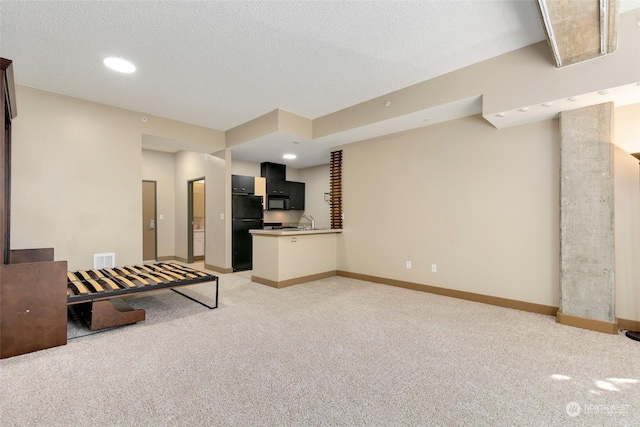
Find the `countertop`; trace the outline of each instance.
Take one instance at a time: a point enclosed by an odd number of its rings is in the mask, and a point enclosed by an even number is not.
[[[275,236],[307,235],[312,234],[322,234],[341,233],[343,229],[313,229],[315,230],[307,229],[286,229],[264,230],[255,229],[253,230],[249,230],[250,233],[254,235]]]

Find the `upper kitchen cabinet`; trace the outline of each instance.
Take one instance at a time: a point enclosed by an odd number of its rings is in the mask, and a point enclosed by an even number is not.
[[[286,180],[286,165],[267,162],[263,162],[261,165],[261,176],[269,180],[282,180],[282,181]]]
[[[254,184],[255,180],[253,176],[236,175],[232,175],[232,192],[235,193],[254,194],[255,188]]]
[[[290,209],[293,210],[305,210],[305,183],[297,182],[289,182],[289,187]]]
[[[287,181],[276,179],[267,179],[266,184],[267,196],[289,196],[290,193],[289,182]]]

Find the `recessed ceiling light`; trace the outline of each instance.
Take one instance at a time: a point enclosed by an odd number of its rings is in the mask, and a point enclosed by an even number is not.
[[[504,117],[505,115],[505,113],[497,113],[496,116],[499,117]]]
[[[518,110],[521,112],[527,112],[528,110],[528,108],[527,107],[523,107]]]
[[[425,123],[429,121],[429,118],[425,118],[424,120],[423,118],[423,122],[425,122]]]
[[[293,144],[299,144],[302,142],[300,141],[293,141]]]
[[[608,94],[608,90],[600,90],[598,93],[601,95],[605,95]]]
[[[103,60],[104,65],[116,71],[124,73],[132,73],[136,71],[136,67],[130,62],[126,60],[120,58],[112,57],[108,57]]]
[[[284,154],[283,157],[284,159],[288,159],[290,160],[295,159],[298,157],[294,154]]]
[[[578,97],[574,96],[570,97],[567,99],[571,102],[574,102],[578,100]]]
[[[554,103],[550,102],[546,102],[541,105],[544,107],[549,107]]]

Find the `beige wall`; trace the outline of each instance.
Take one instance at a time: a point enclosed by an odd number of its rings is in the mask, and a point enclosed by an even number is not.
[[[330,205],[324,201],[324,194],[330,191],[330,176],[329,164],[306,168],[298,170],[300,181],[305,182],[305,213],[313,216],[316,222],[316,227],[321,228],[330,228]]]
[[[557,119],[498,131],[478,115],[407,132],[343,146],[343,178],[344,232],[339,236],[338,269],[346,271],[558,307],[559,289],[559,140]],[[406,260],[412,261],[412,269],[405,269]],[[431,264],[437,264],[437,273],[431,273]]]
[[[175,163],[174,154],[164,152],[148,150],[142,150],[142,180],[156,181],[157,226],[157,257],[172,257],[175,253]]]
[[[12,188],[12,249],[54,247],[56,259],[67,260],[69,269],[74,270],[92,267],[94,253],[115,252],[117,264],[122,265],[142,262],[141,201],[141,187],[143,164],[141,144],[143,133],[175,139],[180,136],[185,140],[215,146],[220,144],[220,132],[148,115],[146,123],[141,121],[141,113],[108,106],[18,85],[17,90],[18,115],[13,123]]]
[[[615,109],[614,132],[615,144],[624,150],[629,153],[640,153],[640,103],[617,108]]]
[[[640,271],[638,267],[640,258],[640,169],[638,160],[622,149],[616,148],[614,152],[614,189],[615,193],[614,210],[614,228],[615,262],[614,276],[615,280],[615,312],[617,318],[640,321]]]
[[[227,257],[226,242],[226,236],[229,231],[225,220],[226,216],[221,219],[220,215],[226,213],[225,192],[226,181],[225,177],[226,171],[225,159],[207,154],[180,151],[175,154],[175,177],[176,222],[175,220],[176,240],[175,254],[178,258],[187,259],[188,255],[188,227],[187,216],[188,202],[187,195],[188,181],[205,178],[205,263],[222,268],[230,268],[230,261]]]
[[[241,160],[233,160],[231,166],[232,174],[237,175],[241,175],[259,177],[261,176],[261,170],[260,163],[256,162],[247,161]]]
[[[12,188],[12,224],[11,245],[13,249],[26,248],[53,247],[57,260],[67,260],[69,270],[93,267],[93,253],[115,252],[117,264],[139,263],[142,259],[141,202],[141,123],[137,115],[128,111],[21,86],[17,86],[18,116],[13,123]]]

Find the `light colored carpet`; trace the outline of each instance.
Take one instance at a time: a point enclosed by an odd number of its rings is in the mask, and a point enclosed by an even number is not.
[[[0,406],[2,426],[320,426],[467,425],[471,426],[640,425],[640,343],[624,337],[587,331],[555,324],[555,318],[360,281],[336,277],[278,290],[251,282],[247,273],[220,275],[220,307],[212,311],[169,291],[129,300],[132,305],[147,303],[147,321],[72,340],[67,345],[0,361]],[[190,291],[211,298],[213,286],[201,283]]]

